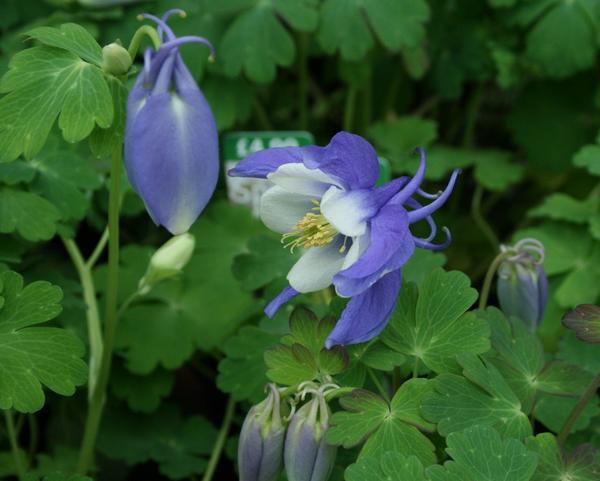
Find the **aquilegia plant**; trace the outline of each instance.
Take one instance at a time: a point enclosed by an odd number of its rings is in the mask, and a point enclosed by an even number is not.
[[[157,224],[166,227],[173,235],[186,232],[205,207],[213,194],[218,178],[219,166],[217,129],[210,107],[184,62],[178,49],[181,45],[193,42],[205,44],[213,51],[211,43],[202,37],[192,36],[177,37],[166,23],[170,15],[181,11],[172,9],[160,19],[146,13],[142,16],[156,22],[164,42],[156,52],[148,48],[144,54],[144,66],[128,98],[125,146],[125,163],[129,179],[133,187],[143,200],[150,215]]]
[[[394,309],[401,284],[401,268],[411,257],[416,247],[438,251],[448,246],[451,240],[449,229],[443,228],[447,238],[442,244],[432,243],[438,228],[430,215],[444,204],[452,192],[459,170],[454,171],[445,190],[438,195],[427,194],[420,189],[426,169],[425,152],[420,150],[420,164],[414,178],[401,177],[377,188],[379,165],[374,148],[362,137],[341,131],[334,136],[328,146],[288,147],[267,149],[248,156],[228,173],[233,176],[265,178],[275,184],[262,196],[260,216],[267,227],[283,235],[282,240],[286,247],[307,249],[288,274],[289,285],[266,308],[267,315],[273,316],[282,305],[299,294],[317,291],[333,285],[339,297],[351,298],[335,328],[326,340],[327,347],[365,342],[378,335],[385,327]],[[431,231],[427,238],[415,237],[410,230],[410,225],[423,220],[429,223]],[[424,207],[415,199],[416,195],[435,199]]]

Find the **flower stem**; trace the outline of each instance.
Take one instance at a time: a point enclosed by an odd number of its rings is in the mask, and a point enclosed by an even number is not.
[[[5,419],[9,441],[17,473],[20,480],[23,480],[25,476],[25,467],[22,462],[22,460],[13,418],[12,415],[12,411],[8,410],[4,410]]]
[[[390,401],[388,393],[386,391],[380,381],[377,377],[372,368],[367,368],[367,371],[371,379],[375,385],[377,389],[383,398],[388,402]]]
[[[81,448],[77,471],[81,474],[87,474],[93,461],[95,445],[104,406],[106,390],[110,373],[114,340],[117,324],[117,303],[119,272],[119,218],[120,196],[120,182],[122,147],[120,146],[113,152],[111,164],[111,176],[109,200],[109,220],[108,224],[109,232],[109,249],[108,272],[104,332],[104,343],[98,379],[91,395]]]
[[[600,387],[600,372],[592,381],[583,393],[577,403],[572,410],[569,416],[558,434],[557,439],[559,444],[563,445],[566,439],[579,416]]]
[[[487,271],[484,281],[479,301],[479,309],[484,309],[487,305],[488,300],[494,276],[501,263],[504,259],[509,257],[514,254],[510,252],[500,252],[494,259],[490,265]]]
[[[479,183],[474,192],[471,207],[471,215],[474,221],[490,243],[495,252],[498,250],[500,244],[498,239],[490,225],[486,221],[481,212],[481,205],[484,189]]]
[[[417,378],[419,374],[419,357],[415,356],[414,361],[412,375],[413,378]]]
[[[355,107],[356,101],[357,91],[356,87],[352,86],[348,86],[348,88],[345,106],[344,112],[343,129],[348,132],[352,132],[355,111]]]
[[[259,99],[255,96],[254,103],[254,108],[257,119],[263,130],[272,130],[272,125],[269,119],[267,112],[262,104]]]
[[[108,228],[105,228],[94,250],[86,262],[87,268],[92,270],[107,244],[109,236]]]
[[[89,373],[88,386],[88,397],[91,398],[98,376],[103,348],[100,320],[95,288],[91,270],[84,260],[78,247],[74,240],[61,237],[63,243],[78,273],[83,291],[83,295],[86,306],[86,312],[88,336],[90,347]]]
[[[218,464],[221,455],[224,447],[231,424],[235,410],[235,403],[234,398],[230,397],[227,404],[223,421],[216,441],[211,454],[205,473],[201,481],[211,481]]]
[[[130,44],[128,48],[128,52],[132,60],[135,59],[144,36],[148,36],[151,40],[155,49],[158,50],[161,44],[161,41],[157,31],[152,27],[148,25],[143,25],[136,31],[131,40]]]
[[[304,33],[299,33],[298,38],[298,96],[299,126],[301,130],[306,130],[308,126],[308,56],[307,52],[308,48],[308,36]]]

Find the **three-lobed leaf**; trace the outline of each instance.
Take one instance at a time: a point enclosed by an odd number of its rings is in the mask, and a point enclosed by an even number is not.
[[[14,272],[8,271],[0,275],[0,409],[14,409],[21,412],[35,412],[43,406],[45,399],[42,385],[59,394],[69,396],[74,393],[76,387],[85,383],[87,375],[86,365],[81,359],[84,353],[83,345],[76,335],[64,329],[52,327],[31,327],[51,320],[61,312],[62,291],[48,282],[36,281],[24,287],[22,277]]]

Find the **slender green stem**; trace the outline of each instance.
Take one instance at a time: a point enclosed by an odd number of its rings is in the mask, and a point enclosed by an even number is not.
[[[16,469],[19,479],[23,480],[26,474],[25,470],[25,466],[23,464],[19,446],[15,427],[14,422],[12,415],[12,411],[8,410],[4,410],[7,432]]]
[[[471,216],[479,228],[485,236],[495,251],[499,250],[500,243],[492,228],[487,222],[484,217],[481,210],[481,205],[484,189],[479,183],[474,192],[471,205]]]
[[[419,357],[415,356],[414,361],[412,375],[413,378],[417,378],[419,373]]]
[[[356,101],[357,91],[356,87],[352,86],[348,86],[348,88],[344,112],[343,129],[348,132],[352,131],[355,113],[355,109]]]
[[[367,132],[367,131],[371,124],[372,115],[373,107],[373,86],[372,79],[370,75],[362,92],[362,119],[361,132]]]
[[[484,309],[487,305],[488,300],[494,276],[498,268],[503,260],[515,253],[507,252],[501,252],[494,258],[487,271],[482,288],[480,297],[479,302],[479,309]]]
[[[343,387],[341,388],[340,388],[329,391],[325,394],[325,398],[327,401],[331,401],[333,399],[350,393],[356,389],[355,387]]]
[[[308,42],[309,36],[305,33],[298,33],[298,97],[299,125],[300,129],[305,130],[308,128],[308,49]]]
[[[86,306],[86,313],[88,336],[90,348],[88,391],[88,396],[90,400],[98,378],[103,349],[103,345],[99,313],[94,282],[91,270],[84,260],[78,247],[74,240],[61,237],[63,243],[79,276],[83,291],[83,295]]]
[[[119,271],[119,216],[121,163],[122,149],[120,145],[113,153],[111,164],[111,176],[109,202],[109,251],[108,270],[104,333],[104,344],[99,373],[97,383],[91,395],[81,448],[78,466],[78,473],[84,474],[88,472],[93,461],[95,445],[99,427],[101,421],[112,360],[112,353],[117,323],[117,302]]]
[[[99,258],[107,244],[109,236],[109,232],[108,228],[105,228],[94,250],[86,262],[86,265],[88,269],[92,270]]]
[[[30,463],[36,453],[39,440],[39,432],[38,428],[37,419],[35,415],[31,413],[28,414],[29,434],[30,437],[29,442],[29,448],[28,452]]]
[[[124,313],[136,299],[140,296],[139,291],[137,291],[132,294],[126,298],[126,299],[119,307],[117,314],[117,319],[120,319]]]
[[[254,108],[256,115],[257,119],[263,130],[272,130],[272,125],[268,116],[267,112],[262,104],[259,99],[255,96],[254,103]]]
[[[562,445],[565,441],[576,421],[584,409],[600,387],[600,372],[592,381],[581,396],[579,400],[572,410],[560,431],[557,437],[558,443]]]
[[[157,31],[152,27],[148,25],[143,25],[136,31],[132,39],[128,48],[128,52],[132,60],[135,58],[140,47],[142,39],[147,35],[151,40],[155,49],[158,50],[161,44],[161,41]]]
[[[209,481],[212,479],[216,469],[225,444],[232,421],[235,410],[235,402],[232,397],[230,397],[227,404],[223,421],[216,441],[214,446],[205,472],[202,481]]]
[[[367,368],[367,371],[371,379],[379,392],[384,399],[389,402],[390,401],[389,396],[387,392],[374,372],[372,368]]]

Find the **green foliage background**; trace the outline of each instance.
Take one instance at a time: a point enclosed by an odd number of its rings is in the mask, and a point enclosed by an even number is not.
[[[101,46],[120,38],[125,45],[139,26],[136,14],[183,7],[188,18],[171,20],[176,33],[206,36],[216,46],[216,61],[208,65],[204,49],[184,46],[181,53],[211,104],[221,133],[236,130],[310,130],[321,145],[342,128],[366,136],[391,163],[394,176],[414,172],[413,148],[420,145],[427,149],[429,191],[439,188],[454,167],[464,171],[449,203],[439,214],[438,222],[451,228],[455,242],[444,254],[418,253],[407,267],[398,311],[379,341],[349,349],[345,361],[320,351],[318,326],[307,321],[311,334],[286,336],[291,307],[270,321],[261,314],[266,303],[285,283],[285,274],[294,259],[247,209],[229,204],[223,178],[211,204],[192,229],[197,241],[195,254],[182,276],[162,284],[125,312],[116,339],[116,358],[99,445],[98,479],[192,479],[203,474],[229,394],[239,405],[216,479],[235,479],[236,434],[249,404],[261,400],[268,379],[288,386],[327,372],[343,385],[375,390],[369,371],[384,380],[408,377],[416,359],[428,377],[403,383],[389,404],[362,391],[336,405],[330,441],[351,449],[340,456],[332,479],[349,481],[385,479],[390,472],[400,480],[552,480],[569,472],[574,480],[597,480],[593,458],[562,459],[552,433],[558,431],[590,375],[600,370],[599,346],[582,344],[561,326],[560,317],[579,303],[598,303],[600,294],[600,84],[598,75],[600,40],[600,2],[593,0],[159,0],[153,2],[4,0],[0,6],[0,94],[0,185],[0,259],[2,270],[20,272],[2,274],[0,321],[0,408],[29,413],[46,406],[42,414],[17,416],[32,478],[70,479],[85,414],[86,388],[74,389],[85,383],[85,306],[77,276],[60,238],[75,238],[88,256],[104,230],[107,207],[108,152],[118,137],[123,114],[118,101],[126,92],[100,74]],[[510,242],[532,236],[545,244],[551,297],[537,340],[496,310],[468,313],[499,242]],[[121,302],[134,291],[152,253],[168,236],[151,223],[140,200],[123,182]],[[23,392],[3,374],[3,348],[20,336],[28,336],[53,355],[39,366],[24,352],[14,366],[32,374]],[[595,397],[579,420],[568,448],[587,441],[600,448],[600,408]],[[20,293],[44,291],[44,315],[16,319],[5,313],[14,305],[30,306]],[[321,316],[338,313],[341,305],[317,294],[297,300]],[[83,45],[75,52],[45,26],[58,27],[73,21],[84,28],[64,31]],[[432,295],[443,277],[459,301],[453,311]],[[0,440],[0,477],[15,473],[3,431]],[[43,75],[27,78],[18,74],[51,55],[55,64]],[[76,71],[78,89],[61,92],[54,72],[67,76]],[[92,279],[102,294],[107,271],[102,256]],[[53,363],[60,364],[61,379],[43,373]],[[509,473],[498,454],[517,460]],[[424,304],[440,306],[436,316],[425,315]],[[296,344],[307,352],[301,363],[292,347]],[[62,346],[58,351],[40,345],[52,341]],[[50,329],[56,337],[40,336],[41,329]],[[53,327],[31,327],[49,320]],[[452,458],[446,466],[427,466]]]

